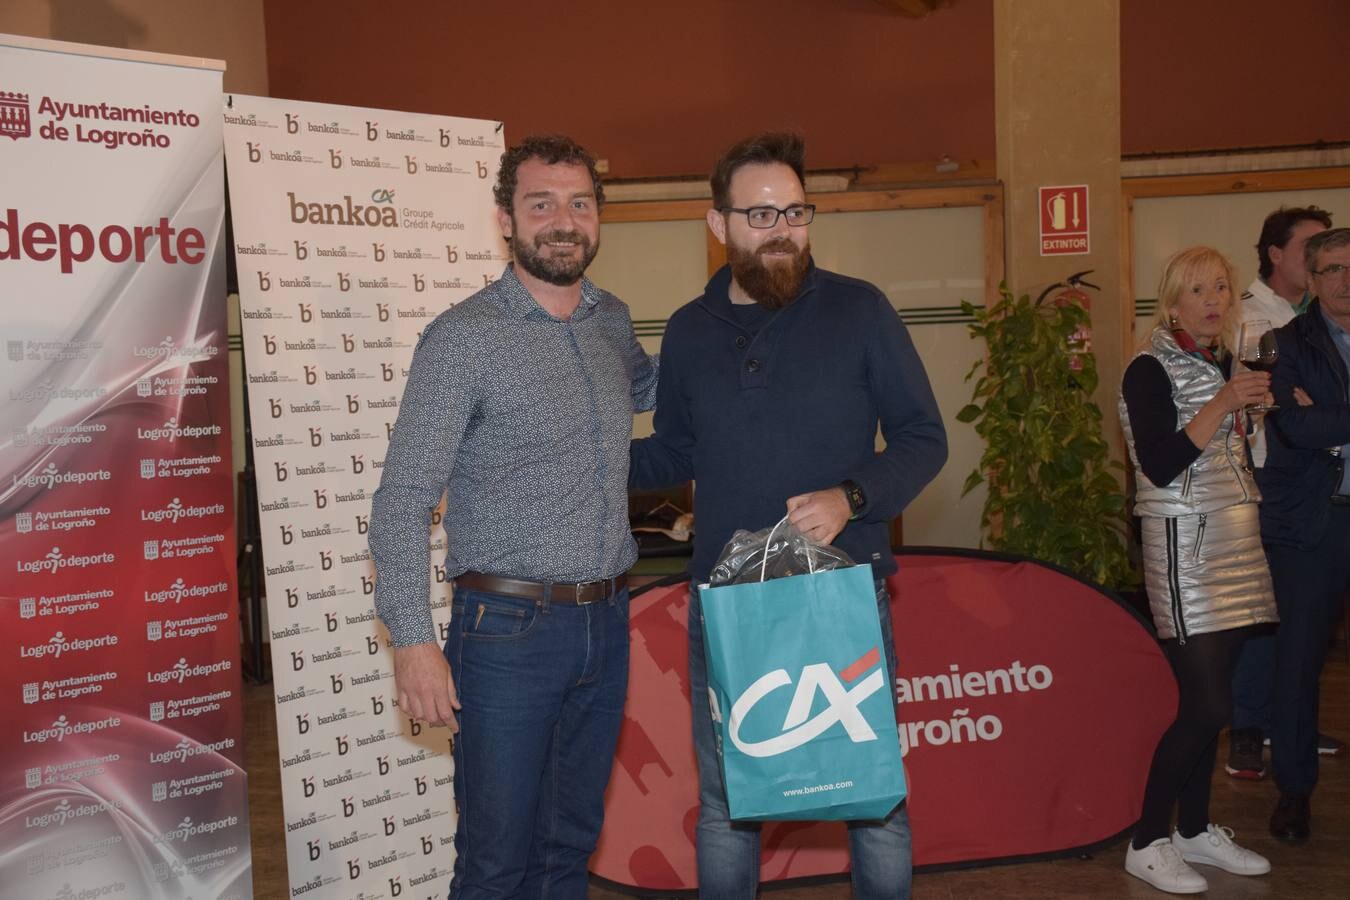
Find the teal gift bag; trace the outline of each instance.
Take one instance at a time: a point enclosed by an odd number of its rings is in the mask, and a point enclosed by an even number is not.
[[[857,566],[756,582],[705,588],[700,591],[711,709],[732,820],[864,820],[885,818],[907,794],[871,566]]]

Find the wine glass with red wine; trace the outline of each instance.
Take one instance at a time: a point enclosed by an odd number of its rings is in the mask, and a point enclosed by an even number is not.
[[[1242,322],[1239,336],[1238,359],[1247,368],[1268,373],[1273,371],[1278,360],[1279,352],[1274,332],[1269,321],[1257,319]],[[1277,405],[1256,404],[1246,407],[1249,411],[1269,411],[1278,409]]]

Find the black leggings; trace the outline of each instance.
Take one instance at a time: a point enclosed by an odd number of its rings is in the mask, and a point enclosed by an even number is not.
[[[1141,815],[1132,845],[1139,850],[1158,839],[1168,837],[1173,804],[1178,807],[1177,829],[1183,837],[1192,837],[1205,831],[1210,821],[1208,813],[1212,775],[1216,759],[1219,733],[1231,715],[1231,681],[1238,654],[1247,637],[1255,630],[1255,626],[1189,636],[1184,644],[1176,639],[1162,640],[1161,646],[1172,667],[1179,689],[1177,718],[1163,734],[1154,753],[1146,785]]]

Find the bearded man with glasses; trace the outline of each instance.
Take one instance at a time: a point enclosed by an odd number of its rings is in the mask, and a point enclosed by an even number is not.
[[[897,569],[889,545],[889,524],[939,471],[948,455],[945,432],[927,375],[904,325],[887,297],[872,284],[822,270],[812,262],[808,233],[816,208],[805,201],[803,141],[793,134],[763,134],[735,144],[718,162],[712,175],[713,207],[707,214],[708,227],[727,250],[728,264],[712,276],[703,294],[671,316],[663,340],[653,437],[633,442],[629,484],[646,489],[697,481],[689,622],[689,675],[700,794],[697,852],[700,897],[753,900],[760,877],[759,823],[730,821],[708,703],[701,609],[696,585],[706,582],[720,551],[736,529],[766,529],[786,515],[801,532],[819,544],[833,544],[873,570],[888,672],[893,680],[896,664],[885,578]],[[906,807],[902,802],[884,820],[848,823],[854,897],[893,900],[910,895],[911,845]],[[878,425],[887,445],[880,453],[874,448]]]

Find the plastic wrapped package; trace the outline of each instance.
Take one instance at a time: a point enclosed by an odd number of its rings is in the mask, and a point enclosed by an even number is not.
[[[830,545],[817,544],[802,534],[785,517],[772,527],[754,532],[737,530],[725,546],[710,574],[709,585],[718,586],[768,580],[849,567],[856,564],[844,552]]]

